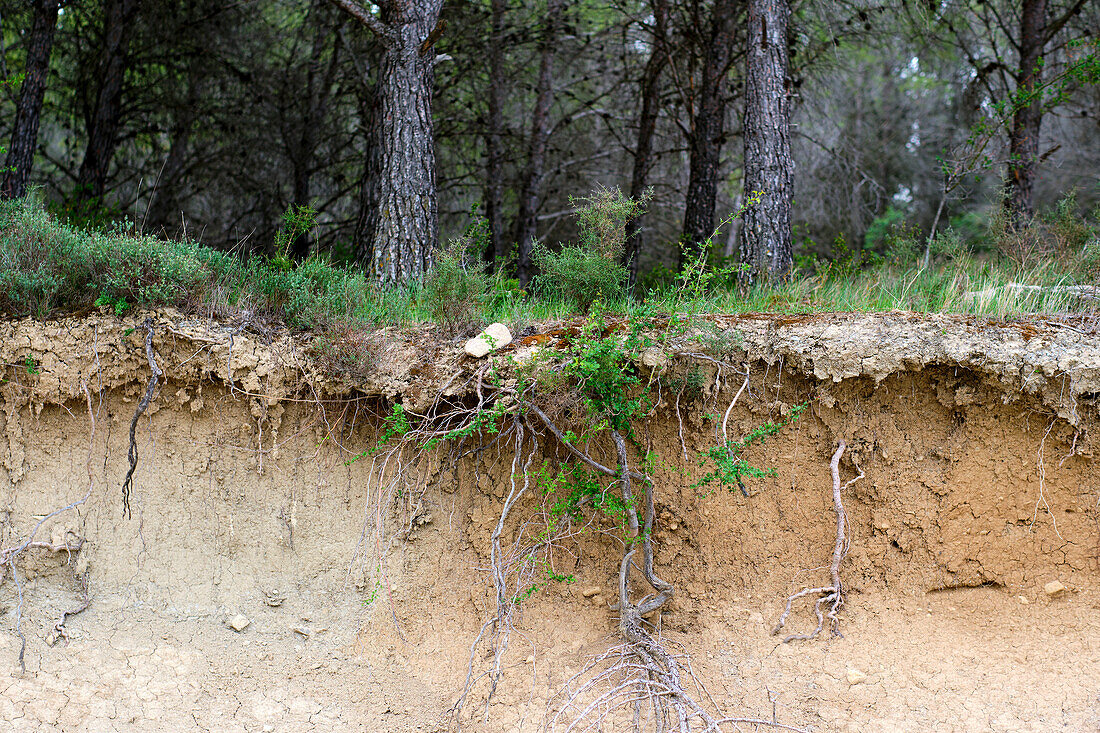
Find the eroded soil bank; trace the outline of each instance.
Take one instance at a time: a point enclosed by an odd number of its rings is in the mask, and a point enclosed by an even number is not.
[[[340,381],[325,376],[306,345],[162,313],[0,324],[4,490],[0,504],[0,550],[16,547],[49,512],[85,500],[41,525],[36,541],[16,562],[24,601],[9,572],[0,587],[0,717],[18,730],[447,730],[469,666],[469,647],[492,606],[488,550],[512,474],[513,451],[499,441],[439,452],[381,510],[378,461],[350,459],[375,445],[383,417],[397,400],[416,413],[444,393],[460,401],[478,364],[429,332],[385,332],[371,337],[369,361]],[[717,331],[686,333],[637,368],[662,383],[655,416],[636,429],[643,448],[655,453],[657,572],[678,587],[671,609],[659,619],[662,636],[687,653],[713,701],[725,711],[813,730],[1100,730],[1100,486],[1094,456],[1100,373],[1100,342],[1069,327],[1050,323],[987,324],[972,319],[891,314],[814,317],[719,317]],[[557,548],[552,568],[576,582],[547,583],[523,602],[501,683],[490,705],[465,718],[468,731],[539,731],[555,690],[615,641],[614,587],[620,549],[598,521]],[[835,529],[828,460],[841,438],[850,446],[840,467],[845,481],[865,472],[844,494],[851,544],[841,572],[849,591],[838,637],[784,645],[770,633],[789,593],[826,582]],[[746,457],[776,474],[747,482],[748,494],[695,487],[707,451],[748,369],[749,387],[728,415],[727,428],[741,435],[807,401],[802,417]],[[138,456],[128,519],[121,508],[131,420],[150,376],[144,344],[144,318],[151,319],[156,360],[166,376],[136,427]],[[549,328],[491,358],[520,358],[531,349],[554,346]],[[505,530],[513,538],[546,504],[533,494]],[[797,606],[788,624],[797,632],[814,628],[811,607]],[[568,457],[551,441],[543,441],[536,463]],[[18,666],[17,616],[27,640],[25,674]],[[251,623],[240,632],[227,625],[240,614]]]

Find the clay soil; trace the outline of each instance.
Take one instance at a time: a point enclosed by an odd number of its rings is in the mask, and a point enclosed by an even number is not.
[[[90,494],[82,504],[44,523],[36,538],[57,546],[84,540],[78,552],[29,549],[19,563],[23,606],[10,573],[0,585],[0,722],[13,731],[447,731],[457,725],[451,711],[466,678],[471,642],[492,606],[486,549],[510,481],[512,448],[487,436],[482,449],[426,461],[415,491],[385,510],[388,523],[415,527],[389,545],[381,575],[364,530],[378,504],[371,460],[348,461],[376,442],[381,416],[395,399],[415,404],[470,367],[450,345],[419,352],[392,334],[378,342],[375,376],[345,383],[323,379],[299,344],[228,336],[229,330],[160,313],[154,343],[167,380],[140,422],[131,519],[122,515],[121,497],[131,417],[148,378],[140,316],[123,322],[104,315],[50,324],[5,323],[0,448],[6,484],[0,495],[0,550],[19,543],[42,516]],[[863,317],[859,323],[824,319],[805,324],[727,323],[740,334],[737,347],[711,361],[698,343],[673,350],[661,380],[699,385],[695,393],[663,391],[655,416],[637,430],[642,446],[657,453],[657,572],[678,588],[670,609],[655,621],[669,647],[689,655],[704,698],[728,713],[815,731],[1100,731],[1100,484],[1094,458],[1100,347],[1069,329],[1036,332],[924,318],[902,332],[899,319]],[[462,718],[463,731],[541,731],[560,685],[616,641],[614,526],[596,521],[554,551],[553,568],[575,582],[547,584],[522,604],[500,687],[488,705],[477,686]],[[850,446],[840,466],[843,480],[866,474],[845,491],[851,545],[841,571],[848,590],[839,635],[786,644],[770,633],[789,593],[826,582],[835,529],[828,461],[840,438]],[[745,482],[748,493],[695,487],[720,418],[741,385],[747,364],[751,386],[729,415],[729,430],[740,434],[807,401],[803,417],[746,456],[754,465],[777,468],[774,476]],[[792,632],[813,629],[813,612],[803,604],[787,623]],[[537,497],[516,508],[510,534],[542,507]],[[18,665],[17,614],[27,641],[25,673]],[[93,440],[80,380],[89,386],[96,426]],[[55,630],[62,613],[83,604],[84,581],[90,605]],[[566,458],[550,441],[542,442],[539,461]],[[592,451],[611,462],[610,445]]]

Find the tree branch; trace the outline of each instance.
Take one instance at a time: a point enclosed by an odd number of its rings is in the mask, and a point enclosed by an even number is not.
[[[439,19],[431,32],[418,48],[421,55],[426,55],[442,35],[447,25],[447,20]]]
[[[396,40],[394,29],[384,23],[354,0],[330,0],[333,4],[379,36],[384,43],[391,44]]]
[[[1086,0],[1077,0],[1077,2],[1071,7],[1059,18],[1048,24],[1043,34],[1042,45],[1045,47],[1048,42],[1065,26],[1072,17],[1078,14],[1085,4]]]

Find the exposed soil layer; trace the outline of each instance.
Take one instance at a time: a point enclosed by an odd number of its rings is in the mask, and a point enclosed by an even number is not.
[[[0,324],[4,491],[0,499],[0,550],[20,544],[42,516],[85,497],[86,502],[43,523],[35,538],[74,552],[31,547],[20,559],[27,672],[18,668],[17,587],[8,573],[0,587],[0,718],[26,730],[331,730],[444,731],[466,676],[470,644],[493,601],[484,567],[511,473],[512,450],[486,436],[483,450],[432,458],[385,518],[391,527],[413,527],[393,542],[380,577],[364,529],[378,510],[372,460],[348,461],[376,444],[381,418],[395,400],[415,413],[444,393],[461,400],[477,363],[426,330],[381,332],[368,338],[369,363],[340,380],[326,376],[304,341],[271,339],[163,313]],[[636,429],[643,448],[657,453],[657,572],[678,587],[671,609],[659,618],[663,636],[692,656],[696,674],[722,709],[813,730],[1100,730],[1100,484],[1094,458],[1100,371],[1100,342],[1067,326],[900,314],[804,317],[716,317],[713,326],[677,334],[663,353],[642,358],[641,370],[657,369],[664,388],[654,417]],[[620,554],[609,525],[597,523],[557,549],[553,570],[576,578],[573,584],[550,583],[523,603],[504,678],[486,712],[480,705],[465,730],[538,730],[552,693],[615,640],[614,582]],[[840,467],[845,481],[865,472],[844,494],[851,546],[841,571],[850,595],[840,615],[842,636],[786,645],[769,633],[789,592],[826,582],[835,529],[828,461],[840,438],[850,446]],[[728,430],[738,436],[806,401],[810,406],[796,422],[746,456],[753,465],[777,468],[776,476],[746,481],[748,495],[693,485],[747,367],[751,385],[729,414]],[[144,347],[144,318],[152,318],[156,357],[167,378],[138,423],[131,520],[121,514],[130,422],[150,375]],[[798,605],[788,625],[795,632],[814,628],[811,608]],[[541,507],[534,498],[516,509],[511,534]],[[553,345],[553,328],[545,341],[508,348],[500,359]],[[84,579],[91,604],[55,631],[62,612],[81,606]],[[96,425],[92,442],[83,386],[87,385]],[[546,440],[539,460],[566,456]],[[251,622],[239,633],[227,624],[240,614]],[[592,450],[613,464],[611,446]]]

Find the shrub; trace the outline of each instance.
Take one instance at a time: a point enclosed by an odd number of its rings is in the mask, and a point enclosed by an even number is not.
[[[125,222],[107,230],[82,230],[56,220],[39,205],[22,200],[0,202],[0,311],[11,315],[39,317],[96,306],[112,306],[118,314],[133,306],[169,306],[221,314],[248,311],[256,318],[275,318],[296,329],[313,329],[363,313],[369,305],[373,290],[361,274],[335,267],[315,256],[290,269],[261,256],[247,260],[188,241],[179,242],[138,235]]]
[[[532,259],[540,271],[533,282],[536,290],[549,296],[561,298],[585,313],[596,300],[615,301],[625,294],[624,287],[629,274],[621,262],[625,246],[627,222],[643,213],[649,194],[636,201],[616,189],[601,188],[589,198],[579,199],[569,198],[572,205],[580,205],[577,212],[577,221],[580,231],[580,239],[577,243],[564,245],[559,252],[552,252],[543,243],[537,243],[532,252]]]
[[[475,208],[472,222],[460,237],[451,240],[437,249],[433,266],[424,283],[424,292],[433,320],[441,324],[453,335],[461,328],[471,323],[477,317],[479,305],[489,291],[490,279],[483,271],[478,256],[488,244],[488,226],[486,221],[478,216]]]

